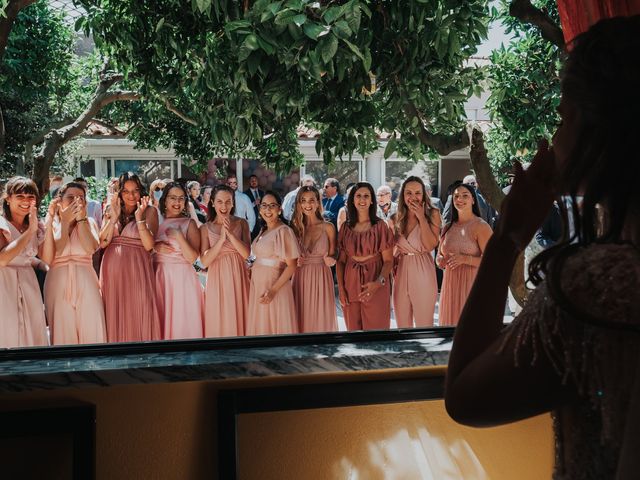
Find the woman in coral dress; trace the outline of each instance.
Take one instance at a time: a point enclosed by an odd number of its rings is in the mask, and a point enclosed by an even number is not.
[[[474,187],[462,183],[453,192],[452,201],[454,208],[452,212],[452,222],[443,228],[440,244],[440,251],[436,258],[439,267],[444,269],[444,273],[439,306],[439,326],[452,326],[457,325],[461,313],[476,276],[485,247],[492,234],[491,226],[481,219]]]
[[[390,325],[390,276],[393,264],[393,251],[394,241],[393,234],[386,222],[377,217],[374,188],[368,183],[360,182],[353,187],[346,203],[348,210],[347,220],[340,230],[338,238],[339,254],[337,266],[337,276],[340,301],[343,309],[348,330],[388,329]]]
[[[158,204],[162,220],[155,238],[155,251],[153,258],[155,273],[155,283],[156,304],[163,329],[163,339],[203,338],[203,290],[193,265],[199,255],[200,245],[200,235],[195,221],[189,218],[187,209],[188,195],[186,189],[178,182],[171,182],[165,186]]]
[[[218,185],[213,191],[208,208],[209,213],[208,222],[200,227],[201,239],[201,262],[208,270],[205,297],[205,337],[244,336],[245,332],[249,292],[249,276],[246,261],[250,253],[250,234],[247,221],[234,216],[234,191],[226,185]]]
[[[109,342],[131,342],[157,340],[162,338],[161,325],[156,307],[155,296],[155,278],[151,253],[155,244],[155,237],[158,227],[158,211],[154,208],[148,208],[149,200],[137,175],[128,172],[121,175],[118,182],[118,192],[107,207],[100,237],[101,247],[105,249],[101,267],[100,280],[105,306],[107,337]]]
[[[331,266],[335,265],[336,239],[336,231],[332,223],[324,221],[322,214],[322,206],[318,189],[312,186],[302,186],[297,193],[292,221],[292,228],[298,239],[301,255],[298,260],[298,267],[293,278],[293,286],[299,330],[301,333],[318,332],[329,332],[337,330],[337,322],[334,287]]]
[[[99,242],[99,231],[94,219],[87,216],[86,192],[82,183],[69,182],[58,191],[58,195],[50,204],[49,217],[53,219],[53,230],[47,232],[55,246],[55,257],[46,278],[44,289],[45,307],[50,329],[51,343],[56,345],[69,344],[102,343],[106,341],[106,334],[104,308],[98,278],[93,268],[92,255],[97,250]]]
[[[0,348],[35,346],[43,346],[48,344],[45,316],[40,289],[33,267],[37,255],[46,262],[53,257],[52,244],[44,241],[45,237],[44,227],[37,219],[38,188],[32,180],[22,177],[13,177],[6,183],[0,219]],[[50,220],[46,228],[51,229]]]
[[[256,257],[252,267],[247,324],[247,335],[298,333],[298,331],[291,279],[296,269],[297,260],[300,255],[297,240],[293,232],[282,220],[281,200],[275,192],[265,192],[260,205],[260,214],[266,225],[252,244],[252,253]]]
[[[433,326],[434,314],[438,291],[435,266],[433,253],[439,241],[441,218],[438,209],[432,206],[423,181],[419,177],[411,176],[404,181],[399,194],[398,209],[390,223],[396,239],[395,256],[397,267],[394,274],[393,301],[395,315],[398,327],[404,328]]]

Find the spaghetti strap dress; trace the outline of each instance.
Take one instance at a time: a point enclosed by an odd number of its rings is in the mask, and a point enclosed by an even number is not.
[[[301,255],[298,260],[298,267],[293,278],[293,288],[299,329],[300,333],[323,332],[337,331],[337,321],[334,286],[331,268],[325,264],[324,259],[329,254],[329,238],[322,224],[322,233],[316,242],[307,250],[300,241]]]
[[[461,313],[478,271],[478,267],[464,264],[454,269],[446,268],[444,272],[439,305],[439,326],[453,326],[457,325]],[[453,222],[441,240],[441,254],[445,256],[451,254],[460,254],[481,257],[482,253],[476,239],[477,228],[484,222],[481,218],[477,217],[462,224],[458,222]]]
[[[80,240],[78,224],[71,232],[63,252],[57,253],[45,280],[44,295],[46,313],[50,328],[51,343],[55,345],[70,344],[93,344],[106,342],[106,332],[104,306],[97,275],[93,267],[93,255],[85,251]],[[97,239],[98,233],[94,218],[87,218],[89,225]],[[54,231],[61,228],[60,221],[54,220]]]
[[[397,268],[394,276],[393,295],[393,303],[396,320],[399,328],[425,327],[433,326],[435,306],[437,298],[437,281],[433,251],[428,251],[422,244],[419,224],[406,236],[401,234],[397,235],[395,254],[397,261]]]
[[[205,337],[218,337],[241,336],[245,335],[250,283],[248,269],[244,259],[227,238],[223,244],[219,254],[208,267],[205,297]],[[219,242],[221,226],[208,222],[206,225],[210,247]],[[231,229],[235,237],[240,239],[246,221],[242,219],[233,223]]]
[[[156,304],[162,328],[164,339],[182,339],[203,338],[203,290],[194,267],[184,258],[179,243],[167,234],[168,229],[172,228],[179,229],[186,238],[191,219],[184,217],[164,218],[158,229],[156,236],[156,245],[162,244],[171,250],[167,252],[153,252],[153,262],[155,273],[155,284]]]
[[[160,340],[162,336],[161,325],[156,306],[155,295],[155,278],[151,253],[144,248],[135,221],[131,221],[119,232],[116,225],[111,243],[105,250],[101,266],[100,281],[105,307],[105,313],[108,342],[132,342]]]

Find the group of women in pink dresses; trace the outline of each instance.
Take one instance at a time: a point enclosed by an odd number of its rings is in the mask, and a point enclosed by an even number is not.
[[[471,285],[491,229],[479,217],[473,188],[462,184],[454,191],[453,221],[440,236],[441,222],[439,211],[432,207],[421,178],[409,177],[402,185],[397,213],[388,224],[377,217],[373,186],[365,182],[356,184],[349,193],[346,220],[337,236],[334,225],[323,220],[320,193],[315,187],[300,187],[290,228],[282,220],[281,198],[274,192],[266,192],[258,209],[265,226],[251,245],[247,221],[234,216],[234,191],[226,186],[216,186],[209,202],[208,221],[199,227],[188,215],[188,193],[182,183],[166,183],[156,207],[151,205],[138,176],[127,172],[119,178],[117,192],[106,207],[101,231],[87,214],[85,185],[72,182],[63,186],[51,202],[44,222],[37,221],[38,190],[32,181],[18,176],[7,183],[0,225],[0,290],[4,293],[0,298],[0,347],[47,345],[47,321],[52,344],[119,342],[332,331],[338,330],[332,266],[336,265],[339,296],[348,330],[390,328],[391,299],[399,327],[432,326],[437,295],[434,249],[441,243],[436,260],[445,271],[440,303],[440,325],[455,325]],[[32,267],[39,263],[49,265],[43,299]],[[100,246],[104,250],[99,279],[92,266],[92,256]],[[193,265],[198,258],[208,271],[204,289]]]

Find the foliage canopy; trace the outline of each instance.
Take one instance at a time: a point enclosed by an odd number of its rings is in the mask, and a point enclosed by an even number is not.
[[[363,154],[377,148],[375,129],[398,133],[390,151],[398,147],[411,156],[420,157],[428,150],[418,136],[425,129],[430,135],[459,133],[465,122],[463,103],[478,87],[479,71],[468,65],[468,60],[487,33],[488,11],[486,0],[401,0],[385,2],[369,0],[327,1],[297,0],[262,0],[241,2],[234,0],[163,0],[77,0],[87,10],[87,17],[79,19],[77,27],[93,34],[97,46],[144,96],[146,101],[112,108],[112,115],[126,117],[135,126],[130,136],[142,146],[172,146],[180,156],[203,163],[217,153],[229,155],[258,155],[266,163],[282,171],[290,169],[302,160],[297,144],[296,128],[302,124],[316,127],[321,133],[316,149],[328,163],[357,151]]]

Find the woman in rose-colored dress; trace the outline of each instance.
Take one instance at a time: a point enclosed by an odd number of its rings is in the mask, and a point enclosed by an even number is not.
[[[37,187],[32,180],[22,177],[12,177],[5,186],[0,223],[0,348],[35,346],[43,346],[48,344],[45,316],[39,285],[33,267],[37,254],[44,262],[49,262],[53,256],[53,245],[49,242],[45,242],[45,230],[37,217],[37,205],[39,194]],[[50,220],[46,228],[51,229]]]
[[[188,193],[182,185],[176,182],[166,184],[158,203],[162,219],[155,237],[155,251],[153,258],[155,273],[155,283],[156,304],[163,329],[163,339],[203,338],[203,291],[193,264],[199,256],[200,244],[200,235],[195,221],[189,218],[187,209]]]
[[[436,258],[438,266],[444,270],[439,307],[439,326],[453,326],[457,324],[463,308],[476,276],[483,252],[492,233],[492,229],[480,216],[475,190],[471,185],[461,184],[454,191],[452,197],[453,208],[452,213],[452,222],[444,227],[441,236],[439,253]]]
[[[69,344],[102,343],[106,341],[106,334],[104,308],[98,278],[93,268],[92,255],[97,250],[99,242],[99,234],[97,225],[94,219],[87,216],[86,191],[81,183],[70,182],[61,187],[56,198],[52,200],[49,209],[49,216],[53,222],[52,233],[47,232],[55,246],[55,257],[46,278],[44,287],[45,309],[50,328],[51,343],[56,345]]]
[[[274,192],[267,191],[261,200],[260,213],[265,225],[252,244],[252,253],[256,257],[252,267],[246,335],[298,333],[298,328],[291,279],[296,269],[297,261],[300,255],[297,240],[293,232],[282,220],[281,198]]]
[[[312,186],[302,186],[297,192],[291,226],[298,240],[301,254],[298,260],[298,267],[293,278],[293,286],[299,330],[301,333],[318,332],[328,332],[337,330],[337,322],[334,287],[331,266],[335,265],[336,239],[336,231],[332,223],[324,221],[322,214],[322,205],[318,189]]]
[[[433,253],[439,241],[441,219],[439,210],[432,206],[423,181],[419,177],[410,176],[403,182],[399,195],[397,212],[392,217],[390,225],[395,234],[396,245],[394,254],[398,265],[394,275],[393,295],[393,306],[398,327],[405,328],[433,326],[434,314],[438,288]]]
[[[155,245],[155,235],[158,229],[158,211],[154,208],[148,208],[150,202],[137,175],[127,172],[119,176],[117,193],[107,207],[100,236],[100,246],[105,249],[100,272],[100,281],[105,307],[107,337],[109,342],[129,342],[158,340],[162,338],[161,326],[155,302],[155,278],[151,253]]]
[[[220,185],[215,187],[208,206],[209,215],[208,222],[200,227],[201,241],[201,263],[208,268],[205,296],[205,337],[244,336],[245,332],[249,291],[249,278],[248,269],[245,262],[250,253],[250,234],[247,221],[234,216],[234,191],[226,185]]]
[[[366,182],[359,182],[353,188],[346,203],[348,210],[347,220],[339,231],[338,242],[339,254],[337,266],[337,274],[340,302],[343,309],[348,330],[388,329],[390,325],[390,276],[393,264],[393,251],[394,241],[393,234],[386,222],[377,217],[376,210],[375,194],[372,186]]]

